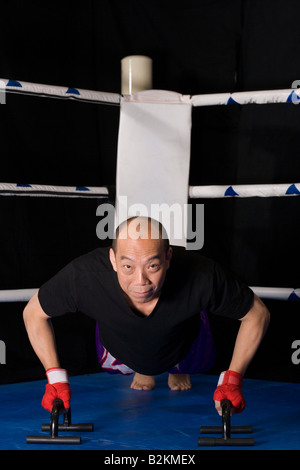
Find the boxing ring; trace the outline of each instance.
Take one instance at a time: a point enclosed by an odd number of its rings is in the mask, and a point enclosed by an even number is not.
[[[187,392],[172,392],[167,389],[165,373],[157,378],[156,388],[148,393],[130,390],[131,377],[103,374],[94,374],[86,376],[76,376],[71,378],[73,417],[79,421],[90,421],[94,423],[94,432],[83,436],[81,445],[72,448],[87,450],[103,450],[108,456],[110,451],[121,451],[123,455],[130,455],[130,450],[160,450],[194,455],[197,462],[199,451],[197,443],[200,425],[220,424],[212,403],[212,395],[218,377],[206,375],[194,377],[193,388]],[[299,384],[269,382],[245,378],[244,385],[247,407],[245,412],[235,417],[235,424],[250,421],[254,431],[255,449],[268,450],[300,450],[300,411],[290,407],[299,391]],[[0,439],[0,449],[10,450],[19,449],[71,449],[65,445],[26,445],[26,435],[39,432],[40,423],[48,419],[48,413],[40,406],[45,380],[25,383],[2,385],[0,389],[0,399],[4,411],[1,416],[2,428]],[[260,198],[283,197],[288,198],[300,196],[300,183],[292,181],[285,184],[237,185],[207,186],[189,186],[188,199],[235,198]],[[74,100],[102,105],[120,106],[122,95],[2,79],[0,85],[5,92],[68,100]],[[187,96],[181,98],[194,106],[229,106],[255,104],[299,103],[300,89],[278,90]],[[0,197],[98,198],[106,201],[110,194],[110,187],[75,187],[1,182],[0,187]],[[274,287],[250,286],[257,295],[262,298],[295,302],[300,300],[300,285],[288,287]],[[0,302],[27,302],[37,290],[38,286],[27,289],[0,290]],[[156,100],[170,102],[175,95],[158,91]],[[129,102],[135,99],[133,95],[125,97]]]

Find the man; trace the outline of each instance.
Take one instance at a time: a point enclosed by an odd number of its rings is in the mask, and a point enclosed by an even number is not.
[[[153,220],[141,217],[134,217],[122,224],[117,231],[113,247],[109,249],[99,248],[73,261],[40,288],[24,309],[24,319],[29,338],[36,353],[45,368],[48,382],[42,404],[46,409],[51,410],[53,401],[56,397],[63,399],[65,408],[70,407],[71,393],[67,371],[61,368],[56,348],[54,335],[50,318],[70,312],[79,311],[97,320],[99,340],[104,364],[109,355],[113,364],[123,365],[135,374],[131,387],[140,390],[153,389],[155,382],[155,375],[169,371],[169,387],[173,390],[184,390],[191,387],[189,371],[198,371],[205,366],[202,360],[210,343],[205,343],[205,332],[209,333],[205,312],[236,318],[241,322],[228,371],[221,374],[214,396],[216,409],[221,414],[220,402],[224,398],[231,400],[235,412],[241,412],[246,405],[242,393],[242,379],[263,337],[269,322],[269,312],[259,298],[246,286],[235,279],[216,263],[198,254],[176,247],[170,247],[163,227]]]

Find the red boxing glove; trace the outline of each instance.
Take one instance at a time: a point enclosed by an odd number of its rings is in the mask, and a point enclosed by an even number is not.
[[[68,372],[64,369],[56,368],[51,368],[46,371],[48,382],[46,386],[46,390],[42,400],[42,406],[47,410],[51,412],[53,407],[53,402],[57,397],[63,401],[65,409],[70,409],[71,390],[69,384]]]
[[[242,386],[243,376],[235,371],[227,370],[229,371],[222,372],[219,379],[218,384],[213,397],[214,401],[220,402],[224,399],[228,399],[232,404],[234,408],[235,413],[241,413],[245,408],[246,402],[242,394]]]

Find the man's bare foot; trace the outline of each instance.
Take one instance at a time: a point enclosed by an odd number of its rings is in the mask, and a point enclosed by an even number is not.
[[[131,385],[132,390],[133,389],[138,390],[143,390],[147,391],[152,390],[155,386],[155,378],[154,376],[150,376],[144,375],[137,373],[136,372]]]
[[[192,385],[190,379],[190,375],[188,374],[169,374],[168,380],[168,384],[171,390],[177,391],[180,390],[188,390],[192,388]]]

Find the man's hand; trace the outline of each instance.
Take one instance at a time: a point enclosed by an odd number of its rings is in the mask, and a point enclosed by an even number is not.
[[[46,390],[42,400],[42,406],[47,410],[51,412],[53,407],[53,402],[57,397],[63,401],[65,410],[70,409],[71,390],[69,384],[68,372],[64,369],[57,368],[47,369],[46,374],[48,379],[48,383],[46,386]]]
[[[235,413],[239,413],[243,411],[246,405],[246,403],[242,393],[242,382],[243,378],[242,375],[234,371],[229,370],[221,373],[218,384],[213,397],[215,401],[215,406],[218,413],[222,415],[221,401],[224,399],[228,399],[232,403],[232,407],[231,414]]]

